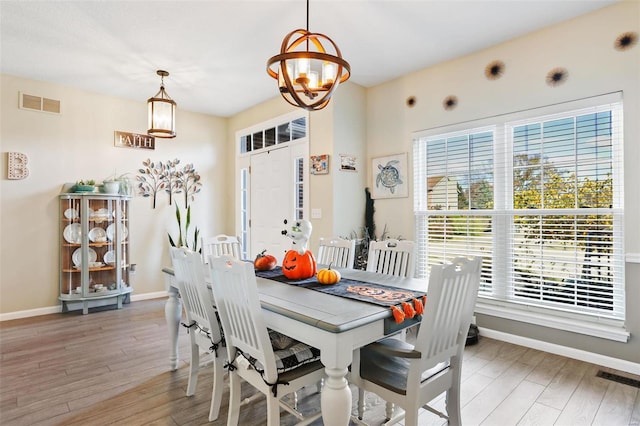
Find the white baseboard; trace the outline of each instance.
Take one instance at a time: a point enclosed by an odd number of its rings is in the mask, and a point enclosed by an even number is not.
[[[22,311],[18,311],[0,314],[0,322],[10,320],[33,317],[38,316],[59,313],[63,310],[61,305],[57,305],[53,306]],[[131,295],[131,302],[167,297],[167,292],[164,291],[157,292]]]
[[[629,361],[590,352],[578,349],[511,334],[480,327],[480,336],[486,337],[534,349],[567,357],[607,367],[637,375],[640,375],[640,364]]]
[[[10,320],[46,315],[61,312],[61,305],[47,307],[28,310],[11,312],[2,314],[0,314],[0,322]]]
[[[132,294],[131,299],[132,302],[160,298],[167,297],[168,295],[166,291],[162,291],[158,292],[139,294]]]

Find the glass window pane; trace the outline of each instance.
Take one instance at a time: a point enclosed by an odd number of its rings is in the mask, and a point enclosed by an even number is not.
[[[274,128],[270,128],[265,130],[264,134],[265,138],[265,144],[264,142],[265,147],[269,147],[275,145],[276,143],[276,129]]]
[[[285,123],[287,124],[282,124],[277,127],[277,142],[278,144],[288,142],[291,140],[291,126],[289,126],[289,123]]]
[[[307,133],[306,117],[301,117],[291,122],[291,130],[292,140],[300,139],[305,137]]]
[[[253,134],[253,150],[255,150],[263,148],[263,142],[264,138],[263,136],[263,132],[257,132]]]

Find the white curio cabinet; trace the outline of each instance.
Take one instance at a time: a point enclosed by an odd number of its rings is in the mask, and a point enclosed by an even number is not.
[[[118,194],[107,194],[95,192],[73,192],[74,184],[66,184],[60,196],[60,298],[63,312],[82,309],[84,315],[93,307],[115,305],[119,308],[130,300],[132,267],[129,261],[129,211],[130,197]]]

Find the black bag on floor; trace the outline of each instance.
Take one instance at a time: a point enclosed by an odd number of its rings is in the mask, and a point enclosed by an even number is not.
[[[475,324],[471,324],[468,333],[465,346],[477,344],[479,339],[479,332],[478,328]]]

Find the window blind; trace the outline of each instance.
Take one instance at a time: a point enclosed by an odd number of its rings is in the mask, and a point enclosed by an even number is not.
[[[625,308],[623,234],[622,103],[592,99],[588,108],[554,106],[488,119],[483,127],[462,128],[452,132],[418,134],[414,140],[414,207],[416,230],[416,274],[426,276],[431,265],[444,262],[458,255],[482,256],[483,264],[479,297],[508,303],[524,309],[528,306],[601,318],[623,320]]]

